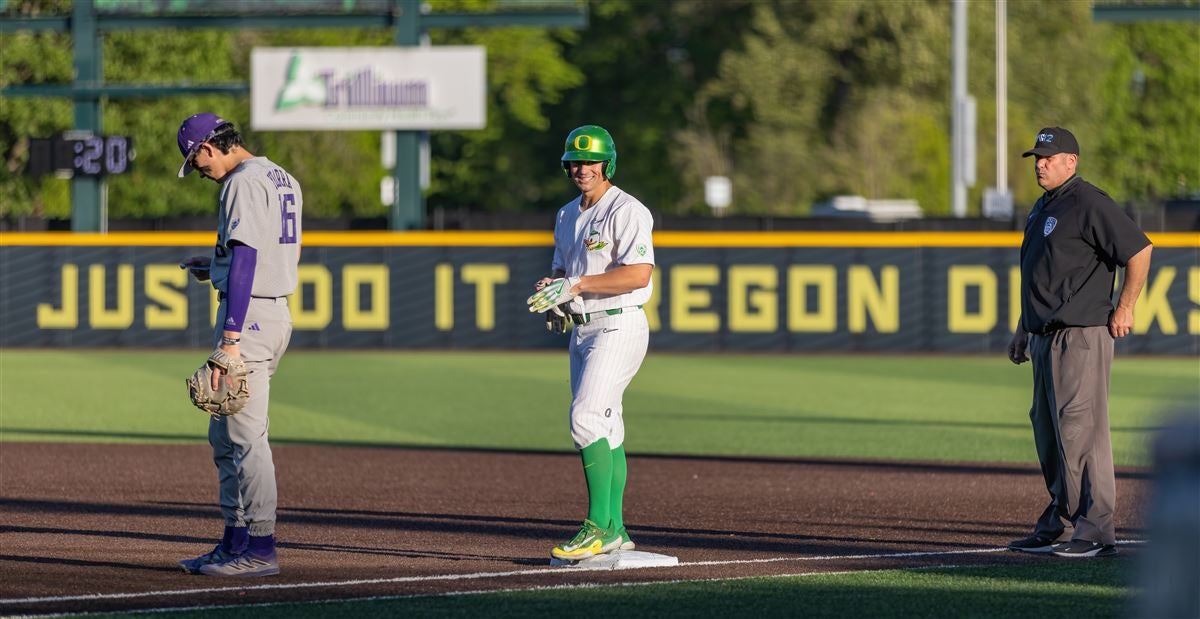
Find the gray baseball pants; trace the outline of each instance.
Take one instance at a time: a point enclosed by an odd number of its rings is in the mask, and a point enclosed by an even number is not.
[[[209,428],[209,442],[213,449],[213,459],[218,471],[220,507],[226,526],[248,526],[250,535],[264,536],[273,534],[276,520],[277,490],[272,454],[268,441],[270,380],[289,344],[292,332],[292,321],[286,298],[251,298],[241,337],[240,352],[247,367],[250,398],[244,410],[237,415],[212,417]],[[223,301],[218,310],[214,346],[219,345],[227,305]]]
[[[1044,537],[1061,540],[1073,539],[1110,544],[1115,544],[1114,516],[1116,501],[1115,477],[1108,416],[1109,379],[1115,341],[1104,326],[1064,328],[1046,335],[1031,335],[1029,345],[1034,377],[1034,396],[1030,414],[1041,467],[1051,501],[1037,522],[1035,533]]]

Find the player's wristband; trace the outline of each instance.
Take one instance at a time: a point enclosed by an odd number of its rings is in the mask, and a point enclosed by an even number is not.
[[[228,346],[238,345],[240,342],[240,338],[233,338],[222,336],[221,341],[221,345]]]

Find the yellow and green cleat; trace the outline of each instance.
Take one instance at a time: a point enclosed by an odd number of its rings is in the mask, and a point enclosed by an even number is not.
[[[621,548],[627,538],[623,538],[620,531],[610,532],[606,529],[600,527],[590,520],[585,520],[579,532],[570,540],[553,548],[551,552],[552,556],[557,559],[571,561],[577,561],[616,550]]]

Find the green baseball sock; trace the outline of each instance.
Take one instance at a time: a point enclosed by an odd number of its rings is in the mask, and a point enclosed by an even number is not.
[[[589,501],[588,519],[602,527],[606,527],[610,519],[610,496],[612,484],[613,457],[607,439],[602,439],[580,450],[588,489]]]
[[[623,445],[611,451],[612,459],[612,474],[610,502],[611,521],[610,530],[618,531],[624,526],[622,512],[623,498],[627,477],[627,467],[624,447]]]

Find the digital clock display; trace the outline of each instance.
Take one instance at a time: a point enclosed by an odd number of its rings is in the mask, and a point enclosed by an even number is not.
[[[130,138],[126,136],[91,136],[74,141],[73,148],[74,155],[72,167],[77,174],[88,175],[105,175],[120,174],[128,171],[133,155]]]
[[[100,136],[82,132],[69,132],[49,138],[31,138],[29,173],[35,176],[52,173],[67,178],[75,175],[86,176],[98,176],[122,174],[130,171],[135,155],[132,138],[128,136],[112,135]]]
[[[75,142],[73,150],[76,154],[73,160],[73,167],[77,173],[85,175],[99,175],[102,170],[101,160],[104,149],[104,138],[99,136],[93,136]]]

